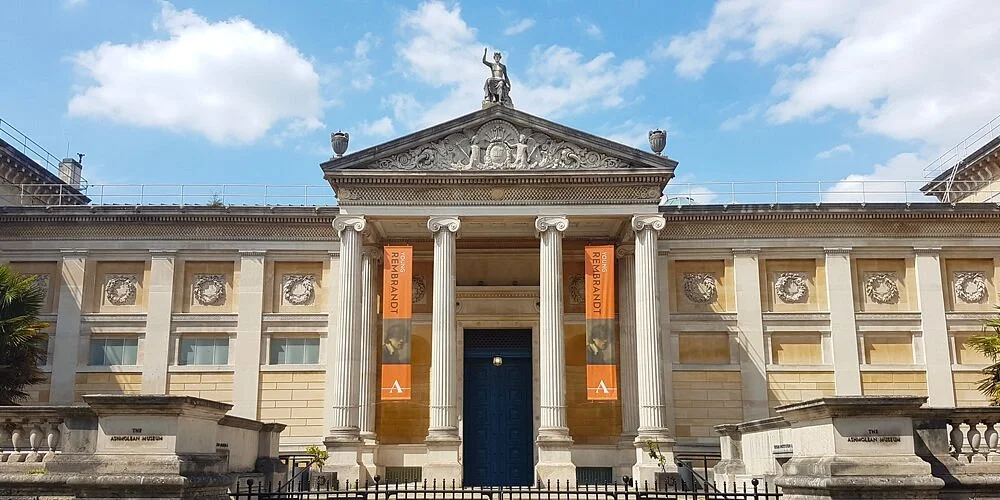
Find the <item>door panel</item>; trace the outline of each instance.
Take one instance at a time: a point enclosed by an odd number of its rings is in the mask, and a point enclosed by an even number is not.
[[[464,484],[470,486],[531,485],[533,481],[533,467],[531,371],[530,349],[515,349],[507,348],[493,348],[467,349],[464,364],[464,409],[463,440]],[[504,358],[501,367],[494,366],[492,360],[496,354]],[[492,332],[501,335],[508,332]]]

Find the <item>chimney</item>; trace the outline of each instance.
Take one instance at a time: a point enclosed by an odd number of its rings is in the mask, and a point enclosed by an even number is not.
[[[70,158],[64,158],[59,164],[59,178],[65,183],[77,189],[80,188],[82,169],[82,164],[78,160]]]

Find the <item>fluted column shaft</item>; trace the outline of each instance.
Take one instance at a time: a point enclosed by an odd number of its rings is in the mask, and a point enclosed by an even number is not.
[[[563,326],[562,234],[568,227],[567,217],[542,216],[536,219],[535,226],[540,238],[540,345],[539,349],[540,381],[540,433],[568,435],[565,396],[566,391],[565,370],[564,325]]]
[[[382,256],[380,249],[372,247],[363,247],[361,261],[361,278],[360,347],[360,357],[361,363],[359,379],[360,390],[359,397],[359,430],[362,438],[369,439],[375,439],[375,405],[376,379],[376,349],[377,294],[378,264]]]
[[[331,369],[336,371],[337,386],[331,392],[333,410],[331,436],[349,439],[357,439],[359,431],[359,413],[358,409],[359,393],[359,376],[362,288],[361,284],[362,242],[362,235],[366,222],[362,216],[338,216],[334,222],[334,226],[340,237],[340,255],[338,309],[339,313],[336,338],[331,339],[338,347],[336,359],[332,361]]]
[[[431,217],[428,221],[427,226],[434,236],[433,300],[432,309],[432,336],[429,438],[457,438],[457,392],[456,285],[456,234],[460,226],[459,217]]]
[[[632,217],[632,227],[635,232],[635,323],[639,413],[638,434],[642,440],[645,436],[656,437],[666,436],[667,432],[665,421],[665,408],[663,402],[663,359],[659,333],[657,245],[658,232],[665,227],[665,219],[659,215],[645,215]]]
[[[639,423],[638,408],[636,328],[635,293],[636,291],[634,245],[619,245],[617,249],[619,281],[619,307],[620,359],[620,377],[619,390],[621,395],[622,433],[623,438],[636,437]]]

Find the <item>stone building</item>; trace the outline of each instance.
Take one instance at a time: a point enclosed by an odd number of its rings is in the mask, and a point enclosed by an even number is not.
[[[660,196],[679,164],[666,156],[640,151],[499,104],[373,147],[330,159],[321,168],[339,203],[322,206],[124,205],[27,203],[0,208],[0,261],[41,277],[47,293],[43,319],[51,323],[46,382],[32,389],[36,403],[71,404],[92,393],[186,394],[232,403],[237,416],[288,424],[280,445],[288,454],[325,443],[331,455],[327,465],[341,479],[381,477],[464,478],[466,484],[631,476],[646,480],[660,468],[647,452],[653,443],[665,454],[719,451],[714,425],[768,417],[775,405],[826,395],[925,395],[931,407],[983,405],[974,383],[984,360],[963,345],[997,304],[995,277],[1000,260],[1000,214],[993,203],[873,203],[662,206]],[[586,248],[613,245],[616,397],[596,400],[588,383],[588,323],[591,292]],[[396,399],[381,376],[395,351],[383,346],[385,315],[384,247],[412,247],[412,267],[407,272],[409,399]]]

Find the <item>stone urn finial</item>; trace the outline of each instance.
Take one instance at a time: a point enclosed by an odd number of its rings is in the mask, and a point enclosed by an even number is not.
[[[650,146],[655,154],[660,156],[666,145],[667,135],[665,131],[657,129],[658,130],[649,131],[648,138]]]
[[[338,157],[342,157],[348,148],[349,140],[349,133],[338,131],[331,134],[331,144],[337,158]]]

